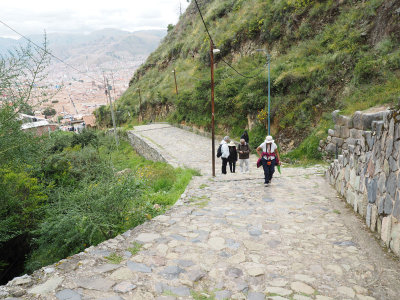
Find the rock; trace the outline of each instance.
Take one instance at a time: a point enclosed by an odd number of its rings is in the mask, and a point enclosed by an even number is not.
[[[126,293],[131,291],[135,289],[137,286],[127,281],[124,281],[119,283],[112,289],[116,292],[121,293]]]
[[[162,275],[167,279],[171,279],[178,278],[179,274],[180,274],[186,271],[182,269],[178,266],[169,266],[160,272],[160,275]]]
[[[386,192],[386,176],[384,172],[382,172],[379,177],[378,181],[377,185],[378,183],[378,191],[382,194]]]
[[[393,148],[393,139],[394,138],[391,137],[387,138],[385,145],[386,146],[385,157],[386,160],[391,156]]]
[[[375,298],[373,297],[361,295],[362,294],[357,294],[357,299],[362,300],[375,300]]]
[[[138,235],[138,236],[135,240],[141,243],[148,243],[152,242],[157,239],[161,237],[159,234],[153,233],[142,233]]]
[[[264,249],[266,247],[263,244],[254,242],[249,240],[246,240],[242,242],[246,248],[251,251],[260,251]]]
[[[131,270],[135,272],[147,273],[151,273],[152,271],[152,269],[144,264],[140,263],[137,263],[132,261],[128,261],[127,263],[127,267]]]
[[[215,299],[217,300],[221,300],[230,299],[230,298],[232,294],[230,291],[226,290],[221,290],[223,291],[219,291],[215,292]]]
[[[226,275],[229,277],[236,278],[242,276],[243,274],[242,270],[241,270],[237,268],[232,267],[228,268],[225,272],[225,276]]]
[[[359,129],[363,129],[362,114],[360,111],[357,111],[353,114],[352,121],[354,128]]]
[[[176,300],[176,297],[172,296],[159,296],[154,299],[156,300]]]
[[[63,281],[63,278],[58,276],[54,276],[46,281],[45,283],[38,285],[27,291],[30,294],[44,295],[54,291]]]
[[[191,295],[190,290],[188,287],[184,286],[180,286],[176,287],[170,287],[169,291],[173,294],[179,296],[186,297]]]
[[[326,296],[318,295],[316,296],[316,300],[332,300],[334,299]]]
[[[291,289],[295,291],[296,292],[302,293],[310,295],[314,293],[315,290],[310,286],[302,282],[294,282],[292,283],[291,284]]]
[[[398,191],[397,190],[396,195],[395,202],[393,212],[393,216],[398,220],[400,220],[400,192]]]
[[[248,298],[246,299],[251,300],[263,300],[265,299],[265,295],[263,293],[255,292],[249,292],[248,294]]]
[[[260,236],[262,233],[262,231],[256,228],[252,228],[249,230],[249,234],[252,236]]]
[[[246,267],[247,273],[251,276],[259,276],[264,274],[265,272],[265,265],[256,263],[247,263],[243,265]]]
[[[282,296],[288,296],[292,294],[292,291],[290,290],[279,287],[277,287],[271,286],[273,287],[268,287],[265,289],[265,293],[270,294],[276,294]]]
[[[187,277],[190,281],[195,282],[196,282],[203,278],[206,274],[204,271],[200,270],[195,270],[188,272]]]
[[[26,285],[31,283],[32,281],[32,277],[26,274],[25,275],[18,277],[16,277],[10,281],[7,285],[7,286],[11,286]]]
[[[367,186],[368,200],[369,203],[374,203],[376,202],[377,186],[377,181],[375,177],[374,179],[369,181]]]
[[[120,268],[120,265],[112,264],[103,264],[105,265],[101,265],[94,268],[93,271],[97,273],[105,273],[116,270],[116,269]]]
[[[228,258],[228,262],[232,264],[238,264],[244,262],[246,259],[244,252],[238,252],[238,253]]]
[[[240,278],[236,279],[234,279],[234,281],[236,285],[236,289],[237,291],[247,293],[247,292],[249,288],[249,286],[247,282]]]
[[[385,199],[384,197],[384,201],[383,210],[384,214],[388,215],[392,213],[393,206],[393,202],[392,198],[389,193],[387,193]]]
[[[307,275],[301,274],[295,274],[295,279],[299,281],[310,283],[314,282],[316,279]]]
[[[367,206],[366,219],[366,223],[369,228],[371,228],[371,222],[372,206],[374,205],[369,203]]]
[[[219,237],[213,237],[208,240],[208,245],[213,249],[219,251],[225,248],[226,247],[224,238]]]
[[[297,295],[297,294],[293,296],[293,299],[296,300],[312,300],[312,298],[305,296],[301,295]]]
[[[344,295],[352,299],[353,298],[355,297],[355,293],[353,289],[349,287],[341,286],[337,288],[337,290],[339,293]]]
[[[129,268],[125,267],[124,267],[117,270],[110,275],[110,279],[117,281],[131,280],[135,279],[135,273],[132,272]]]
[[[341,276],[343,275],[343,271],[341,267],[337,265],[327,265],[327,269],[334,271],[337,275]]]
[[[336,152],[336,145],[332,143],[330,143],[326,146],[325,151],[327,151],[328,153],[335,154]]]
[[[390,156],[388,161],[389,163],[389,170],[390,172],[394,172],[398,170],[399,168],[397,161],[392,157],[394,156]]]
[[[156,248],[156,250],[161,254],[159,255],[166,256],[167,252],[169,248],[166,244],[159,244]]]
[[[388,178],[387,181],[386,185],[386,189],[387,193],[389,193],[392,198],[394,199],[397,186],[397,178],[395,173],[391,173]]]
[[[389,245],[390,240],[391,226],[391,216],[387,216],[389,217],[384,217],[382,220],[381,237],[381,238],[386,245]]]
[[[57,293],[56,294],[57,299],[64,300],[81,300],[81,295],[77,292],[73,290],[69,289],[65,289],[65,290],[60,291]]]
[[[75,283],[80,287],[87,289],[106,292],[110,291],[115,282],[101,277],[95,277],[82,278],[78,278]]]

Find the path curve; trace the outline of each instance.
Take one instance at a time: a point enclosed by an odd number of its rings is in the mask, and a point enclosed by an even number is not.
[[[193,178],[180,202],[164,215],[155,218],[136,228],[41,271],[43,275],[41,282],[34,282],[21,298],[37,298],[34,293],[43,292],[42,299],[205,299],[207,295],[212,299],[271,299],[275,300],[290,299],[300,300],[353,299],[369,300],[374,299],[398,300],[400,293],[400,266],[398,261],[381,247],[359,218],[342,201],[324,179],[322,167],[302,168],[283,168],[282,175],[276,174],[270,187],[264,187],[261,170],[255,168],[255,157],[251,157],[251,173],[220,175],[220,160],[217,159],[217,178],[210,177],[210,139],[164,124],[155,124],[135,127],[135,132],[152,142],[170,157],[172,163],[199,169],[203,175]],[[113,265],[108,263],[104,256],[114,252],[124,256],[123,262]],[[135,242],[142,244],[141,250],[135,256],[126,251]],[[15,289],[22,285],[13,284]]]

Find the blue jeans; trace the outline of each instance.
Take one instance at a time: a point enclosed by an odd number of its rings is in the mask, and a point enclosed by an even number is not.
[[[271,181],[274,171],[275,173],[275,168],[276,160],[274,159],[270,161],[265,160],[267,159],[262,158],[261,163],[262,161],[263,170],[264,168],[265,183],[269,183]],[[267,162],[271,162],[270,166],[269,164],[268,166]]]

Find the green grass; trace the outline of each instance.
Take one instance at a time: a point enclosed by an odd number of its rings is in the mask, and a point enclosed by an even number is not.
[[[192,290],[191,292],[191,296],[192,296],[194,300],[214,300],[215,298],[215,294],[211,292],[206,291],[208,292],[202,291],[203,292],[197,291]]]
[[[189,198],[189,203],[190,203],[200,208],[203,208],[207,206],[210,200],[210,198],[206,196],[202,196],[200,197],[196,196]]]
[[[133,245],[134,246],[127,249],[133,256],[137,254],[141,249],[143,245],[139,243],[135,242],[132,243]]]
[[[201,184],[199,187],[199,189],[203,189],[209,186],[206,184]]]
[[[115,264],[119,264],[123,261],[123,257],[115,253],[114,253],[110,254],[111,255],[105,257],[105,259],[107,259],[110,263]]]
[[[201,6],[215,42],[221,50],[221,54],[216,56],[215,81],[215,116],[217,133],[239,137],[247,125],[247,117],[256,118],[259,111],[265,107],[267,95],[265,56],[250,50],[244,52],[240,50],[251,41],[255,48],[267,48],[271,53],[271,89],[272,133],[291,137],[298,148],[287,155],[285,159],[298,164],[318,163],[322,158],[317,150],[319,140],[326,137],[326,131],[331,125],[323,115],[337,109],[349,114],[378,105],[391,105],[396,102],[400,91],[400,54],[398,46],[399,32],[384,38],[375,46],[363,32],[369,32],[377,20],[377,11],[385,0],[349,1],[290,1],[250,0],[244,1],[215,0]],[[130,87],[117,102],[118,109],[124,114],[130,113],[137,117],[139,99],[136,89],[141,87],[144,109],[167,103],[176,107],[166,119],[175,123],[197,124],[209,131],[211,118],[210,105],[209,63],[208,59],[209,43],[200,18],[184,14],[180,19],[180,24],[171,30],[158,49],[154,51],[133,76]],[[260,122],[256,120],[256,128],[250,131],[252,149],[265,137],[265,130]],[[230,62],[240,71],[255,78],[242,78],[220,61],[221,57]],[[177,71],[179,96],[175,96],[173,70]],[[134,118],[125,117],[128,129],[136,124]]]

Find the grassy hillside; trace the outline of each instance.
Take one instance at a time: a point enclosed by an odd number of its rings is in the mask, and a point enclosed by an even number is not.
[[[216,122],[219,130],[238,136],[249,123],[255,124],[252,135],[256,144],[265,133],[261,111],[266,105],[267,86],[266,81],[265,55],[254,51],[259,48],[267,49],[271,56],[271,95],[272,99],[271,114],[272,131],[280,143],[288,149],[298,145],[308,137],[306,153],[311,157],[319,155],[309,143],[316,145],[329,123],[329,113],[335,109],[340,109],[347,113],[385,103],[395,103],[400,95],[400,3],[395,0],[338,1],[290,0],[198,0],[207,25],[216,45],[222,52],[216,56],[215,87]],[[128,114],[137,114],[139,100],[137,88],[141,90],[144,109],[167,104],[174,107],[168,118],[172,121],[190,123],[210,128],[210,77],[209,40],[193,0],[175,27],[169,30],[168,34],[159,47],[136,72],[130,82],[130,87],[118,101],[121,121],[128,121]],[[236,69],[250,78],[245,78],[237,74],[223,62],[221,58],[232,64]],[[177,76],[179,96],[175,95],[174,79],[172,71],[175,67]]]

